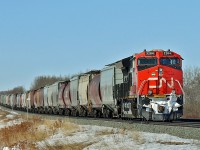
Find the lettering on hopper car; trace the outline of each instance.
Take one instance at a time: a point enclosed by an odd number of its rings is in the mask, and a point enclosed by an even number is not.
[[[169,84],[165,78],[160,78],[159,82],[159,86],[153,85],[149,85],[149,88],[161,88],[163,86],[163,82],[168,84],[167,85],[167,86],[172,89],[174,86],[174,80],[175,79],[171,78],[171,84]],[[148,81],[155,81],[159,79],[155,77],[156,78],[148,78]]]

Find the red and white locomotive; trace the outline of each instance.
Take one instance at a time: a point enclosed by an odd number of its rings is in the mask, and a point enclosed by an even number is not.
[[[182,60],[181,56],[176,53],[169,50],[168,51],[158,50],[151,51],[145,51],[139,54],[135,54],[135,59],[136,67],[135,65],[137,79],[135,83],[137,88],[136,95],[137,93],[137,108],[140,116],[146,118],[148,121],[149,119],[156,120],[173,120],[179,118],[183,113],[183,102],[184,98],[183,83]]]
[[[105,91],[109,86],[109,84],[113,84],[113,90],[108,92],[102,93],[102,99],[108,99],[106,98],[110,97],[110,103],[106,103],[103,101],[103,107],[106,108],[106,111],[112,111],[113,115],[117,117],[127,117],[144,118],[147,120],[174,120],[182,116],[183,112],[183,105],[184,95],[183,86],[182,59],[180,55],[176,53],[169,50],[166,51],[162,50],[154,50],[148,51],[144,50],[143,52],[121,60],[109,65],[101,71],[101,76],[102,80],[108,79],[109,71],[110,70],[114,69],[112,77],[106,82],[101,83],[101,91]],[[113,99],[112,99],[112,91],[113,91]],[[111,103],[114,99],[114,104]]]
[[[95,70],[72,77],[69,81],[56,82],[55,84],[46,86],[39,89],[21,94],[5,95],[1,95],[0,103],[3,105],[18,109],[28,110],[39,113],[60,114],[78,116],[83,116],[104,117],[109,118],[113,117],[122,118],[143,118],[147,120],[161,121],[170,120],[174,120],[181,117],[183,113],[183,107],[184,95],[183,86],[182,59],[180,55],[169,50],[165,51],[156,49],[156,50],[147,51],[145,50],[142,52],[110,64],[101,70]]]

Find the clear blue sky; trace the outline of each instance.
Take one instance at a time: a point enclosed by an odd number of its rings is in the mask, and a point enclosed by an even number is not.
[[[105,65],[131,55],[144,49],[150,50],[155,48],[164,49],[170,49],[181,54],[184,59],[184,66],[200,66],[200,52],[199,48],[200,40],[200,0],[169,0],[165,1],[157,0],[86,0],[29,0],[0,0],[0,90],[7,90],[21,85],[28,89],[36,76],[43,75],[67,75],[76,73],[90,69],[101,69]]]

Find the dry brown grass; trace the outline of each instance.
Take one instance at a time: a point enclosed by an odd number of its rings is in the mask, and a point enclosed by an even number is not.
[[[184,106],[184,117],[187,118],[200,118],[200,113],[199,108],[200,102],[196,102],[196,101],[192,103],[186,102],[186,104]]]
[[[9,113],[5,111],[0,111],[0,120],[2,120],[6,118],[6,115],[10,114]]]
[[[133,130],[132,135],[133,140],[140,144],[144,144],[145,142],[145,141],[141,136],[139,132],[135,131],[134,132]]]
[[[97,136],[101,136],[108,135],[115,134],[114,130],[105,130],[101,131],[97,131],[95,135]]]
[[[180,142],[174,141],[175,142],[171,141],[158,141],[156,142],[161,144],[168,145],[186,145],[191,143]]]
[[[51,150],[81,150],[93,144],[94,143],[81,143],[67,144],[58,144],[60,143],[57,144],[53,146],[46,144],[46,149]]]
[[[14,114],[12,118],[7,118],[6,116],[10,114],[9,112],[0,110],[0,120],[3,122],[7,122],[17,119],[21,118],[20,117],[20,115],[16,115]]]
[[[41,141],[50,136],[55,134],[58,130],[58,129],[62,130],[64,134],[71,134],[79,129],[78,125],[76,125],[72,123],[60,120],[53,121],[49,120],[44,120],[38,117],[35,117],[31,118],[27,121],[23,122],[20,124],[7,127],[0,129],[0,145],[11,147],[18,145],[21,149],[25,149],[30,148],[28,149],[35,150],[36,148],[35,142]],[[42,124],[42,128],[41,126]]]

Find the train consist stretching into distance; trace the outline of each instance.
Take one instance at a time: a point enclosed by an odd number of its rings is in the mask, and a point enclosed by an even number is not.
[[[33,91],[28,91],[24,93],[5,95],[0,95],[0,103],[4,106],[19,110],[26,110],[37,113],[56,114],[71,116],[86,116],[112,118],[142,118],[147,120],[160,121],[166,121],[175,120],[181,117],[183,113],[184,93],[183,86],[182,57],[178,54],[169,50],[167,51],[156,49],[149,51],[144,50],[144,51],[105,66],[102,70],[93,70],[89,72],[72,77],[69,81],[60,81]]]

